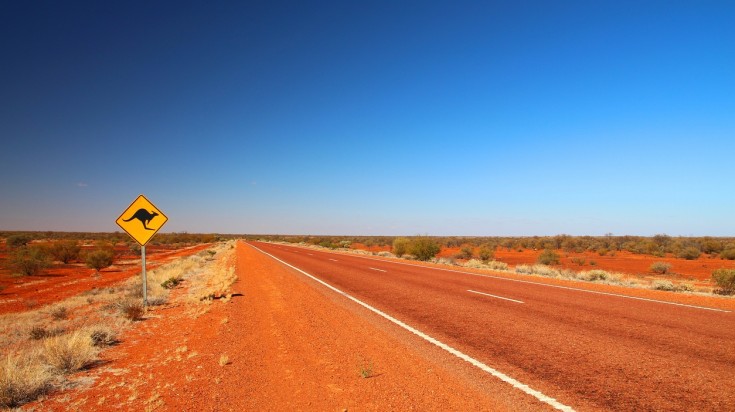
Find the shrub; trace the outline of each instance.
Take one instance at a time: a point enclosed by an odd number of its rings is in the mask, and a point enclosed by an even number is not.
[[[582,257],[576,257],[571,259],[572,263],[576,263],[577,265],[581,266],[585,265],[586,261],[586,259]]]
[[[465,245],[461,247],[460,252],[457,256],[458,258],[463,259],[472,259],[474,252],[472,246],[468,245]]]
[[[580,273],[580,277],[585,280],[593,282],[596,281],[602,281],[606,280],[610,277],[609,273],[603,270],[593,270]]]
[[[683,258],[687,260],[692,260],[697,259],[700,255],[701,254],[700,250],[694,247],[687,247],[683,249],[678,253],[678,257]]]
[[[54,309],[50,312],[53,319],[56,320],[63,320],[68,318],[68,310],[65,306],[61,306]]]
[[[664,262],[654,262],[649,268],[652,272],[660,274],[664,274],[668,273],[672,266],[670,263]]]
[[[122,315],[127,319],[132,321],[136,321],[141,320],[145,310],[144,306],[142,302],[138,300],[128,299],[118,304],[118,307]]]
[[[507,264],[503,262],[493,260],[485,263],[492,270],[504,270],[502,271],[508,270],[508,264]]]
[[[474,268],[487,268],[487,267],[482,261],[475,259],[471,259],[464,264],[465,267]]]
[[[10,266],[18,273],[22,275],[29,276],[38,274],[50,265],[50,259],[45,250],[39,247],[20,247],[10,256]]]
[[[51,385],[52,376],[42,364],[35,359],[7,354],[4,359],[0,362],[0,407],[5,408],[13,408],[33,400],[46,392],[50,389]]]
[[[166,280],[162,283],[161,284],[162,287],[168,289],[172,289],[179,285],[182,281],[182,277],[170,277],[170,278]]]
[[[50,252],[54,259],[63,263],[67,264],[72,261],[78,260],[80,255],[81,247],[77,241],[71,240],[66,240],[55,242],[50,248]]]
[[[97,326],[89,329],[89,336],[91,340],[93,346],[97,347],[101,347],[110,346],[117,343],[117,339],[116,332],[112,329],[106,326]]]
[[[674,291],[677,289],[676,288],[672,282],[667,280],[655,280],[652,284],[651,288],[657,290],[670,291]]]
[[[731,260],[735,260],[735,249],[725,249],[727,250],[723,250],[720,254],[720,257],[723,259]]]
[[[490,260],[494,258],[494,248],[488,244],[483,244],[480,248],[478,252],[478,254],[481,260],[486,261]]]
[[[521,274],[532,274],[533,272],[533,270],[531,266],[527,265],[517,265],[515,268],[515,272]]]
[[[531,269],[533,274],[548,277],[558,277],[562,274],[559,271],[551,267],[547,266],[543,264],[535,264]]]
[[[79,331],[73,333],[49,338],[44,341],[43,350],[43,356],[46,362],[54,369],[62,373],[70,373],[89,366],[96,361],[98,350],[93,346],[93,342],[90,336]]]
[[[32,328],[29,333],[30,339],[35,340],[40,340],[51,337],[60,335],[64,333],[64,329],[59,328],[53,329],[47,329],[41,326],[36,325]]]
[[[11,235],[6,240],[6,246],[9,248],[17,248],[25,246],[32,240],[30,236],[26,235]]]
[[[141,246],[137,243],[131,243],[128,247],[133,254],[137,256],[141,256],[142,254],[142,250]]]
[[[552,250],[546,249],[538,256],[537,263],[545,265],[558,264],[560,258],[558,254]]]
[[[401,257],[408,252],[408,247],[410,243],[409,239],[401,237],[394,239],[392,247],[392,252],[396,257]]]
[[[108,249],[99,249],[94,251],[87,254],[85,261],[87,266],[94,269],[98,272],[102,269],[111,266],[113,262],[114,256],[114,252]]]
[[[726,269],[717,269],[713,271],[712,276],[713,279],[719,288],[719,293],[725,294],[729,295],[735,293],[735,269]]]
[[[427,237],[418,237],[413,239],[412,239],[409,245],[409,253],[415,256],[417,260],[423,261],[427,261],[435,256],[440,250],[440,246],[433,240]]]

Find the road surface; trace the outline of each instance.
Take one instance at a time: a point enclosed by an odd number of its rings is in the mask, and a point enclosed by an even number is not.
[[[512,279],[437,269],[412,264],[407,261],[393,261],[262,242],[250,242],[253,246],[286,264],[304,272],[469,358],[557,403],[557,407],[579,410],[735,410],[735,313],[703,307],[684,306],[546,285],[531,278],[525,282]],[[317,282],[313,282],[316,288],[328,288]],[[487,379],[499,379],[488,372]]]

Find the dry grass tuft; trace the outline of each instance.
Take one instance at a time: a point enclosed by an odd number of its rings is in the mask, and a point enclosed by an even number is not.
[[[42,355],[46,363],[56,371],[63,373],[71,373],[89,366],[97,360],[98,350],[94,345],[91,337],[87,334],[81,331],[77,331],[72,333],[58,336],[46,339],[43,343],[43,351]]]
[[[117,332],[112,328],[108,326],[102,325],[99,325],[90,327],[84,329],[84,331],[90,338],[93,346],[98,347],[104,347],[113,345],[118,342],[117,337]]]
[[[32,400],[45,393],[50,389],[51,385],[52,376],[36,356],[18,356],[11,354],[7,354],[0,364],[0,407],[5,408],[13,408]]]
[[[123,301],[118,304],[118,308],[121,314],[127,319],[131,321],[137,321],[141,320],[145,312],[145,308],[141,300],[134,299],[128,299]]]

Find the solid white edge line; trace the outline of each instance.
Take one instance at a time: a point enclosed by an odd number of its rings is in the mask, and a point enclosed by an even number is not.
[[[535,285],[569,290],[610,296],[650,302],[704,310],[726,313],[731,313],[732,311],[723,309],[700,306],[660,300],[639,297],[614,293],[590,290],[579,288],[557,285],[543,283],[483,274],[442,268],[418,265],[381,259],[372,258],[358,255],[349,255],[353,257],[394,264],[456,273],[474,276],[483,277],[501,280]],[[296,246],[289,246],[292,248],[296,248]],[[325,253],[333,253],[331,252],[322,252]]]
[[[472,290],[467,290],[467,292],[483,295],[495,298],[509,301],[522,304],[525,303],[522,301],[508,298],[495,295],[482,292],[480,292]]]
[[[367,268],[375,271],[386,272],[388,271],[386,270],[370,267]]]
[[[542,402],[547,404],[558,410],[569,412],[575,411],[572,407],[565,405],[550,397],[524,384],[501,372],[494,369],[483,363],[440,341],[373,307],[306,272],[266,252],[251,244],[247,244],[262,253],[287,266],[299,272],[339,294],[349,299],[380,316],[461,359],[507,383]]]

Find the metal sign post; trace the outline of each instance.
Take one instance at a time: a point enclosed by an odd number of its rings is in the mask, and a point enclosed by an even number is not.
[[[115,222],[141,246],[141,254],[143,297],[143,303],[147,307],[147,286],[146,263],[146,255],[145,246],[148,242],[168,220],[164,213],[142,195],[139,195]]]
[[[142,274],[143,297],[143,302],[144,306],[147,306],[147,284],[146,265],[146,261],[145,246],[142,246],[141,249]]]

